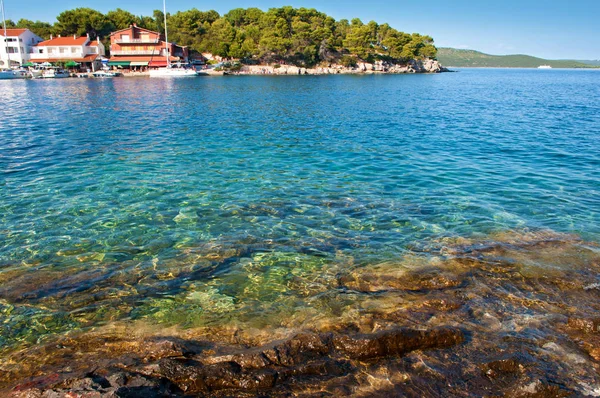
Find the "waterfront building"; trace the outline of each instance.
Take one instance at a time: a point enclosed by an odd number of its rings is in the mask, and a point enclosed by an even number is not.
[[[148,67],[150,68],[167,67],[167,54],[170,54],[170,59],[171,63],[188,63],[189,59],[188,48],[171,43],[167,43],[164,39],[164,35],[153,31],[138,27],[135,23],[128,28],[117,31],[112,33],[110,38],[111,42],[110,49],[111,56],[109,62],[109,66],[130,69],[138,69]]]
[[[0,69],[12,66],[18,66],[23,64],[29,62],[31,53],[31,48],[44,40],[28,29],[6,29],[6,36],[4,36],[4,30],[0,28],[0,43],[3,43],[0,47]]]
[[[82,70],[89,69],[93,71],[100,69],[102,67],[101,60],[105,53],[105,48],[99,39],[93,41],[87,36],[79,37],[75,36],[51,38],[50,40],[44,41],[31,48],[30,62],[39,64],[47,62],[54,63],[67,63],[71,61],[79,63]]]

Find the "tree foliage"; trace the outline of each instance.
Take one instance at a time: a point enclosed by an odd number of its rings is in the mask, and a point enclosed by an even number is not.
[[[28,29],[37,35],[43,38],[49,38],[53,31],[53,27],[50,23],[38,21],[32,21],[25,19],[20,19],[17,23],[18,28]]]
[[[105,37],[115,30],[115,26],[111,22],[106,16],[98,11],[88,8],[77,8],[75,9],[62,12],[57,18],[57,22],[54,26],[55,33],[65,36],[72,35],[82,36],[88,34],[92,40],[98,37]]]
[[[344,64],[353,65],[360,60],[371,61],[382,59],[398,62],[405,62],[412,59],[436,58],[437,50],[430,36],[400,32],[387,24],[380,25],[374,21],[364,23],[359,19],[335,21],[332,17],[313,9],[286,6],[263,11],[257,8],[236,8],[222,16],[214,10],[202,11],[195,8],[167,15],[169,40],[198,52],[208,52],[222,57],[261,62],[284,62],[302,66],[311,66],[319,63],[343,60]],[[126,28],[135,22],[140,27],[164,33],[164,13],[156,9],[151,16],[137,16],[119,8],[104,14],[89,8],[78,8],[62,12],[54,25],[38,21],[19,20],[17,26],[28,28],[45,39],[51,34],[82,35],[89,34],[92,39],[100,37],[106,40],[112,31]]]

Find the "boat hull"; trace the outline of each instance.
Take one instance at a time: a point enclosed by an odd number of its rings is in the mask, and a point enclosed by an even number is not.
[[[160,69],[149,70],[149,77],[162,77],[160,78],[169,77],[193,77],[198,76],[198,72],[194,70],[190,69],[176,68],[158,68]]]
[[[50,70],[48,71],[44,71],[42,75],[43,78],[66,78],[70,77],[70,73],[62,71],[58,71]]]
[[[18,70],[9,70],[5,71],[0,71],[0,80],[24,79],[28,77],[28,75],[26,71]]]

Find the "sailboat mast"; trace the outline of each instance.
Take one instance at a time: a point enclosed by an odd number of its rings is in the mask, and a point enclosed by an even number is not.
[[[166,6],[166,0],[163,0],[163,5],[164,21],[165,35],[167,58],[167,67],[170,67],[170,45],[168,41],[167,17]]]
[[[4,1],[0,0],[1,6],[3,24],[4,36],[3,41],[3,45],[5,52],[6,50],[8,67],[10,70],[10,63],[11,65],[10,59],[10,55],[8,51],[7,42],[7,31],[5,13],[4,5]]]

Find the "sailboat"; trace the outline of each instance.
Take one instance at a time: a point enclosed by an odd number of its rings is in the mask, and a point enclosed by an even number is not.
[[[164,20],[165,31],[166,53],[167,66],[165,67],[149,70],[149,77],[189,77],[198,76],[198,72],[194,69],[190,69],[179,66],[172,66],[170,59],[170,45],[168,41],[167,17],[166,6],[166,0],[163,0]]]
[[[15,70],[10,68],[11,65],[10,54],[8,51],[8,47],[3,43],[7,55],[7,59],[8,67],[7,69],[0,70],[0,79],[24,79],[29,77],[28,72],[22,68]],[[2,19],[4,32],[4,40],[6,40],[7,36],[6,20],[5,15],[4,5],[4,1],[0,0],[0,4],[2,13]]]
[[[5,43],[7,36],[7,32],[5,15],[4,6],[4,1],[0,0],[1,7],[2,11],[2,18],[4,33],[3,45],[6,52],[7,56],[8,69],[4,69],[0,70],[0,79],[4,80],[9,79],[14,79],[21,78],[10,69],[10,53],[8,52],[8,48]]]

